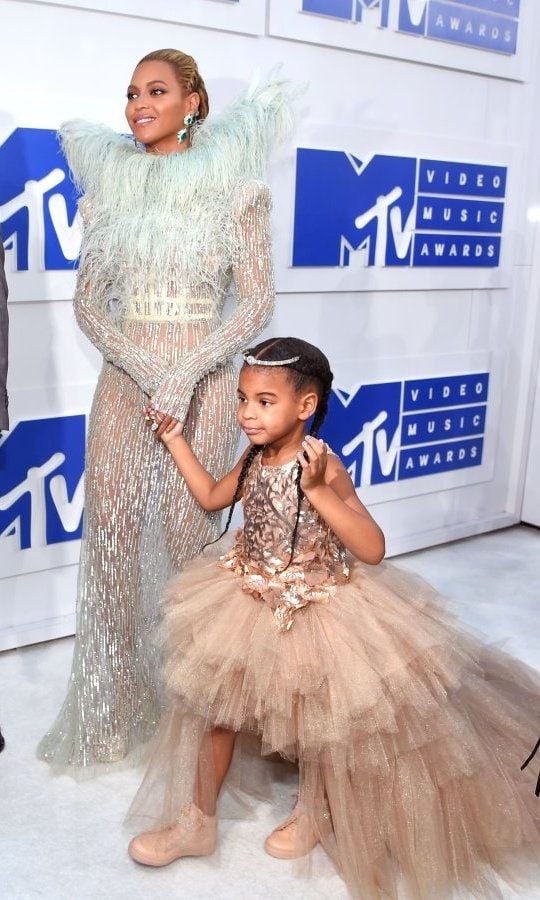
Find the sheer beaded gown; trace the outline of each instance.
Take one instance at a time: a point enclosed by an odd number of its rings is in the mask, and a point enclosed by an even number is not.
[[[159,651],[151,640],[161,583],[174,571],[178,571],[215,534],[216,516],[202,511],[187,489],[164,446],[145,428],[141,408],[151,397],[156,408],[186,421],[186,436],[207,468],[218,478],[231,466],[237,442],[232,356],[251,343],[271,319],[274,298],[269,225],[270,192],[263,182],[268,147],[288,125],[289,107],[287,85],[275,79],[263,86],[253,86],[214,121],[197,127],[189,150],[165,156],[148,154],[108,128],[75,120],[62,127],[61,138],[74,177],[85,195],[81,205],[84,235],[75,301],[76,321],[105,358],[91,409],[87,447],[85,529],[79,576],[77,637],[67,696],[56,722],[40,743],[39,755],[59,770],[117,761],[152,733],[159,714]],[[223,304],[230,288],[236,292],[236,308],[223,322]]]

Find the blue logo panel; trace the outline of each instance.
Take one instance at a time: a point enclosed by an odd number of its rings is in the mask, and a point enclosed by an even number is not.
[[[61,151],[55,130],[17,128],[0,147],[0,222],[5,248],[15,250],[18,271],[36,271],[73,269],[79,245],[70,236],[77,210],[77,194],[71,180],[67,163]]]
[[[419,193],[440,194],[449,194],[461,196],[495,197],[504,198],[506,189],[506,167],[479,164],[475,164],[427,159],[421,159],[419,167]]]
[[[387,24],[389,0],[302,0],[302,11],[330,17],[349,22],[363,22],[364,13],[368,10],[380,10],[380,25]]]
[[[400,0],[399,5],[398,31],[411,34],[415,34],[421,36],[425,36],[427,16],[427,6],[424,7],[421,16],[418,16],[418,5],[407,2],[403,2]],[[413,17],[413,7],[415,15]]]
[[[332,393],[329,406],[328,422],[321,431],[321,435],[340,455],[345,465],[350,472],[356,485],[385,483],[396,479],[400,428],[400,413],[402,384],[398,382],[362,386],[352,396],[342,391]]]
[[[400,480],[442,473],[481,465],[483,452],[483,437],[475,440],[467,440],[408,449],[403,451],[400,458],[399,480]]]
[[[356,0],[303,0],[301,9],[305,12],[328,16],[349,21],[355,20]]]
[[[457,199],[420,196],[418,200],[416,222],[417,229],[457,230],[466,230],[472,232],[492,232],[500,234],[502,230],[504,207],[502,202],[492,201]]]
[[[19,422],[0,442],[0,536],[18,535],[21,550],[79,539],[82,532],[83,479],[85,448],[85,415],[74,415]]]
[[[456,376],[427,378],[377,384],[362,385],[352,393],[336,389],[331,396],[328,418],[320,434],[340,456],[357,487],[419,477],[482,465],[489,380],[489,373],[475,373]]]
[[[483,10],[506,17],[515,18],[519,18],[521,0],[453,0],[454,3],[457,2],[463,7],[464,6],[478,10]]]
[[[364,165],[353,156],[342,152],[299,148],[297,154],[295,217],[293,247],[293,266],[349,266],[350,251],[364,249],[370,265],[410,265],[411,236],[404,233],[403,224],[413,212],[416,163],[414,158],[376,155]],[[390,215],[393,223],[388,227]]]
[[[442,0],[430,0],[426,36],[432,38],[470,46],[480,49],[511,54],[515,54],[517,49],[518,21],[490,14],[483,9],[464,9],[460,3],[449,3]]]
[[[293,267],[349,266],[351,253],[362,253],[362,263],[367,266],[462,267],[495,267],[499,266],[507,174],[505,167],[410,157],[375,155],[364,161],[343,151],[297,148],[295,209],[292,262]]]
[[[424,379],[406,381],[404,388],[404,403],[403,407],[405,412],[475,404],[487,402],[489,379],[488,373],[480,373]]]
[[[484,236],[472,237],[455,234],[439,235],[418,234],[415,241],[414,258],[414,267],[424,266],[429,267],[439,266],[444,267],[452,266],[471,267],[498,267],[500,258],[500,237],[489,238]]]
[[[330,17],[339,21],[362,24],[366,20],[365,11],[379,10],[375,27],[386,29],[391,27],[391,19],[398,24],[393,27],[399,32],[430,40],[440,40],[457,45],[472,47],[484,51],[514,55],[517,50],[520,4],[519,0],[302,0],[302,12]]]
[[[467,408],[406,415],[403,419],[402,445],[415,445],[459,437],[463,435],[483,434],[485,428],[486,406],[478,406]]]

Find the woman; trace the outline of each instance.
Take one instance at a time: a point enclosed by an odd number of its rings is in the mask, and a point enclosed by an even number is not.
[[[127,94],[126,114],[135,144],[106,128],[77,121],[65,124],[60,135],[74,177],[85,195],[80,207],[85,226],[75,303],[78,324],[105,357],[90,416],[86,476],[86,527],[80,567],[77,637],[68,694],[56,723],[40,744],[39,755],[58,768],[116,761],[152,732],[158,715],[158,655],[150,640],[161,584],[172,570],[178,570],[214,535],[216,518],[200,510],[163,448],[144,427],[140,409],[149,402],[164,415],[163,427],[182,420],[189,440],[216,478],[230,467],[237,444],[232,357],[258,334],[271,319],[274,298],[270,244],[268,188],[261,182],[269,146],[288,123],[287,91],[281,81],[253,87],[212,124],[202,124],[208,113],[208,95],[194,59],[177,50],[161,50],[146,55],[136,67]],[[227,321],[220,320],[225,296],[234,281],[238,305]]]

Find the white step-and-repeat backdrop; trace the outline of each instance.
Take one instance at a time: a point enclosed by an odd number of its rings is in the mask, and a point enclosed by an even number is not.
[[[276,150],[269,177],[274,193],[274,237],[278,301],[271,333],[294,333],[318,344],[328,353],[337,377],[326,434],[348,467],[359,492],[385,530],[392,554],[507,525],[519,520],[533,400],[537,314],[535,244],[540,198],[537,166],[539,77],[536,51],[540,30],[535,0],[180,0],[56,0],[55,4],[0,0],[2,106],[0,110],[0,213],[10,290],[11,339],[10,362],[11,432],[0,439],[0,649],[73,632],[77,558],[82,530],[85,427],[100,357],[76,328],[71,305],[80,230],[73,187],[56,139],[57,125],[72,116],[98,120],[124,132],[124,95],[135,61],[152,49],[173,46],[194,54],[207,83],[213,111],[221,109],[248,83],[254,70],[282,63],[288,77],[306,84],[292,141]]]

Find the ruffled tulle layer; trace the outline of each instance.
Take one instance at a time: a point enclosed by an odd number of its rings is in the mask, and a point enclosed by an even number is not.
[[[533,670],[459,626],[429,585],[387,564],[374,569],[356,564],[349,584],[341,586],[327,604],[313,604],[295,614],[294,626],[287,633],[278,632],[270,607],[242,591],[242,580],[207,557],[194,562],[169,586],[164,627],[167,661],[164,679],[172,703],[155,739],[152,761],[130,812],[166,826],[176,820],[195,792],[214,791],[209,732],[215,726],[258,735],[262,754],[278,753],[299,763],[302,803],[309,809],[322,842],[353,892],[363,898],[397,897],[400,878],[409,896],[426,900],[449,896],[461,888],[483,898],[500,897],[495,871],[510,882],[519,881],[540,850],[540,817],[531,777],[520,773],[520,764],[535,741],[540,720],[540,678]]]

